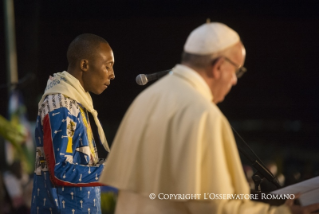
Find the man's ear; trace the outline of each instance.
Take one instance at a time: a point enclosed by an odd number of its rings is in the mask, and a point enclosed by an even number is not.
[[[209,77],[216,79],[219,79],[221,75],[221,71],[222,65],[224,61],[225,60],[221,57],[217,59],[212,63],[214,64],[210,67],[209,74],[208,72]]]
[[[87,59],[82,59],[80,62],[80,66],[81,70],[85,72],[88,71],[89,67],[89,64]]]

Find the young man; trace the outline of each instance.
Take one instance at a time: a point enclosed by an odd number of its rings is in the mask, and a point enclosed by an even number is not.
[[[56,73],[49,78],[44,94],[39,104],[39,108],[35,133],[36,141],[36,167],[34,177],[34,184],[32,196],[32,202],[31,213],[37,214],[68,213],[66,214],[85,213],[101,213],[100,194],[100,187],[101,185],[98,181],[104,166],[99,161],[95,142],[100,140],[106,150],[109,151],[109,147],[100,123],[97,117],[97,113],[93,106],[92,99],[89,93],[100,94],[110,85],[110,81],[115,78],[113,68],[114,62],[114,58],[112,50],[108,43],[101,37],[91,34],[82,34],[75,38],[71,43],[67,52],[68,64],[68,70],[60,73]],[[99,139],[94,139],[91,128],[89,118],[91,113],[98,129]]]

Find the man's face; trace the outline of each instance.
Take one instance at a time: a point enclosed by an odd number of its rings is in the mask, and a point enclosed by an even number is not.
[[[113,68],[114,62],[114,58],[113,53],[111,48],[108,44],[104,43],[101,43],[99,48],[97,50],[93,57],[88,62],[88,67],[87,71],[83,72],[83,83],[84,89],[98,95],[102,93],[110,84],[110,80],[113,80],[115,77]]]
[[[245,50],[242,44],[240,43],[234,47],[235,49],[234,53],[230,55],[230,56],[223,59],[223,62],[221,68],[220,77],[216,83],[218,86],[214,94],[213,95],[214,103],[218,103],[223,101],[225,97],[230,91],[232,87],[233,86],[237,84],[236,70],[242,66],[243,66],[245,59]]]

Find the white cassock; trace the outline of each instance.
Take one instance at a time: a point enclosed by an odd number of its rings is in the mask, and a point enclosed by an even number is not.
[[[226,118],[212,101],[212,94],[206,83],[198,73],[183,65],[177,65],[170,74],[155,83],[140,94],[129,108],[119,128],[100,180],[101,182],[119,189],[119,196],[116,210],[117,214],[129,213],[134,214],[169,214],[192,213],[200,214],[215,213],[235,214],[240,213],[291,213],[286,206],[272,207],[267,204],[254,202],[246,199],[240,200],[214,199],[216,200],[204,199],[205,193],[224,194],[249,194],[250,190],[243,172],[241,163],[231,128]],[[200,199],[186,200],[177,199],[165,200],[158,200],[158,194],[167,194],[201,194]],[[149,197],[151,193],[155,193],[156,199],[152,201]]]

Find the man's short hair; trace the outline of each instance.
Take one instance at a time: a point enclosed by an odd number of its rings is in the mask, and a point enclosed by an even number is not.
[[[93,34],[85,33],[87,34],[82,34],[76,37],[70,44],[67,51],[67,58],[69,65],[70,66],[74,66],[76,62],[82,59],[92,59],[92,58],[96,52],[96,51],[101,43],[108,43],[106,40],[99,36]]]
[[[213,54],[205,55],[201,55],[193,54],[185,52],[183,52],[182,55],[182,63],[186,63],[192,66],[192,67],[199,68],[204,68],[211,64],[214,56]]]

